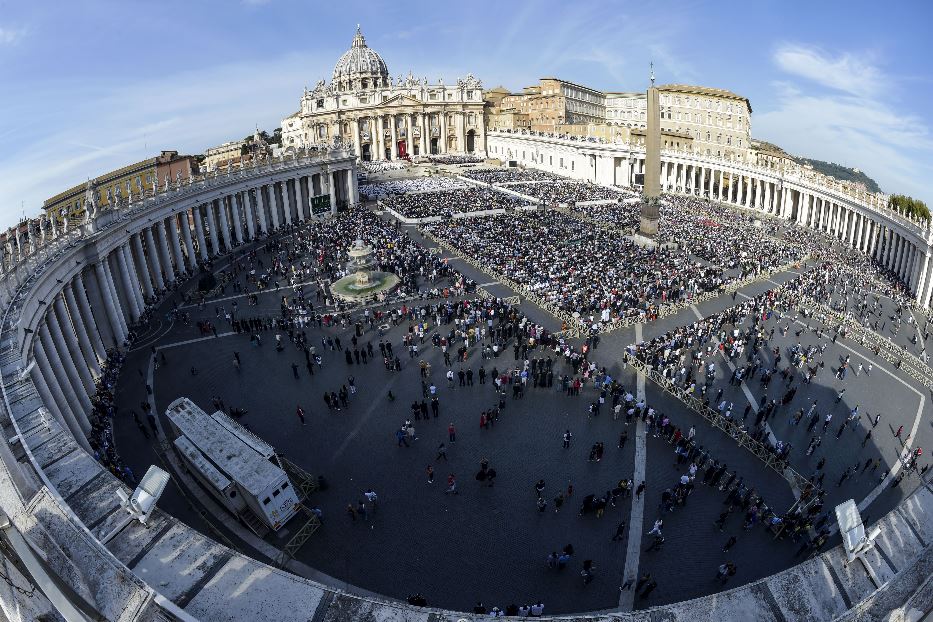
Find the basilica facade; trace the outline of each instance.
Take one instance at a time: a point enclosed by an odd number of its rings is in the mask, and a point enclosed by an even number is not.
[[[308,147],[339,140],[351,145],[362,161],[402,159],[431,154],[486,154],[486,138],[483,113],[482,83],[470,74],[448,86],[441,79],[431,85],[426,78],[417,79],[410,73],[393,79],[383,58],[368,46],[358,26],[350,48],[337,62],[329,83],[322,80],[311,90],[306,88],[300,100],[300,109],[282,121],[282,147],[286,149]]]

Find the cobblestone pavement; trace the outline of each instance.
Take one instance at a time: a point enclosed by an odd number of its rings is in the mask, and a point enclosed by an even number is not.
[[[250,346],[248,335],[221,336],[164,349],[168,363],[155,371],[153,384],[159,413],[178,396],[187,396],[209,411],[213,395],[250,412],[241,421],[310,472],[323,474],[331,485],[308,501],[324,510],[324,525],[298,554],[301,561],[344,582],[400,599],[420,591],[432,605],[468,610],[478,599],[490,606],[543,600],[549,614],[616,608],[627,542],[610,540],[620,520],[629,520],[629,501],[623,498],[601,518],[578,516],[580,501],[588,493],[601,493],[634,471],[634,442],[618,450],[618,438],[625,425],[605,411],[593,419],[586,412],[595,395],[589,388],[579,397],[568,397],[553,388],[531,388],[523,399],[508,398],[501,420],[489,430],[479,428],[479,413],[497,401],[491,385],[447,388],[441,354],[427,342],[422,357],[431,362],[440,397],[440,417],[414,422],[418,439],[409,447],[399,447],[393,433],[410,415],[410,402],[422,399],[417,361],[403,356],[403,371],[387,372],[380,362],[348,366],[341,352],[321,351],[321,334],[341,335],[346,344],[350,333],[339,329],[307,330],[325,360],[312,378],[307,374],[302,353],[292,346],[276,353],[268,331],[261,347]],[[897,458],[899,443],[892,435],[899,424],[909,429],[922,395],[926,397],[918,443],[930,446],[929,395],[889,365],[875,362],[872,374],[836,381],[832,371],[841,355],[874,357],[855,345],[841,342],[826,348],[824,371],[770,422],[776,437],[794,443],[793,466],[807,476],[820,455],[826,456],[827,510],[846,498],[862,499],[877,485],[877,475],[860,476],[836,488],[837,477],[846,466],[878,457],[889,467]],[[794,564],[795,543],[775,540],[759,527],[743,532],[740,516],[730,517],[722,534],[713,526],[725,494],[700,484],[685,507],[665,516],[663,550],[641,553],[639,572],[650,572],[659,583],[648,602],[636,599],[636,608],[682,600],[741,585]],[[128,358],[119,385],[115,437],[121,453],[137,474],[160,459],[151,442],[143,438],[128,415],[144,398],[150,344],[159,346],[199,338],[195,326],[171,325],[164,319],[155,323]],[[646,399],[684,430],[695,424],[699,442],[743,476],[780,512],[794,502],[789,483],[649,381]],[[789,415],[812,400],[833,408],[839,419],[857,403],[863,416],[859,428],[834,439],[835,425],[824,436],[822,450],[809,458],[802,454],[809,438],[803,427],[789,425]],[[665,439],[648,436],[644,527],[642,552],[651,540],[644,535],[657,516],[661,492],[679,478],[672,447]],[[202,517],[201,490],[183,491],[171,485],[159,505],[211,536],[237,543],[235,536]],[[618,367],[622,349],[635,338],[630,328],[604,337],[593,357],[634,392],[634,374]],[[379,508],[366,520],[351,521],[343,510],[371,486],[380,495]],[[866,514],[878,518],[916,486],[916,477],[878,495]],[[346,410],[327,411],[322,391],[337,391],[351,373],[359,390]],[[740,389],[728,385],[724,360],[718,366],[717,383],[740,417],[748,398]],[[643,328],[645,338],[696,319],[695,311],[689,309]],[[566,571],[547,570],[545,556],[571,542],[576,552]],[[729,558],[737,563],[738,573],[725,588],[713,579],[718,565]],[[494,487],[483,486],[473,478],[485,457],[499,474]],[[276,313],[281,292],[260,295],[260,305],[245,312]],[[438,444],[447,441],[447,424],[456,425],[456,443],[448,443],[448,461],[434,461]],[[861,447],[868,414],[884,413],[872,441]],[[733,304],[730,295],[699,305],[702,316]],[[596,579],[585,587],[579,572],[584,559],[596,561]],[[485,364],[487,371],[516,364],[510,350]],[[537,512],[534,483],[544,478],[547,512]],[[572,483],[574,494],[556,514],[553,497]],[[492,280],[460,260],[452,261],[479,284]],[[600,463],[587,461],[590,446],[599,440],[607,445]],[[773,347],[787,348],[798,340],[793,329],[784,338],[776,331]],[[523,302],[532,316],[555,329],[556,319]],[[738,294],[754,296],[776,284],[758,281]],[[455,473],[460,495],[444,495],[446,477]],[[193,320],[215,317],[214,302],[203,311],[192,309]],[[784,393],[778,375],[767,392],[769,399]],[[747,385],[755,400],[766,393],[755,379]],[[560,447],[565,428],[575,435],[570,450]],[[406,324],[385,336],[398,346]],[[482,363],[475,351],[464,365],[476,371]],[[297,404],[305,410],[309,423],[302,427],[295,414]],[[730,534],[739,541],[727,555],[721,549]],[[435,465],[435,483],[428,484],[424,468]],[[236,350],[244,361],[239,373],[231,363]],[[511,295],[499,284],[487,287],[497,295]],[[804,345],[814,340],[806,330],[798,337]],[[835,405],[837,391],[845,387],[844,400]],[[268,539],[281,547],[287,535]],[[773,278],[777,284],[795,275],[783,274]],[[378,335],[366,334],[362,341],[378,342]],[[293,378],[292,362],[299,365],[299,378]]]

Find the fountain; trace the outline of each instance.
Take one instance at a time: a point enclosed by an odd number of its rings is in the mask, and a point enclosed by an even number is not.
[[[372,270],[376,262],[373,257],[374,252],[372,246],[364,243],[359,237],[348,250],[350,258],[346,266],[348,275],[332,283],[330,290],[335,296],[348,301],[357,302],[376,295],[390,291],[399,283],[399,277],[391,273]]]

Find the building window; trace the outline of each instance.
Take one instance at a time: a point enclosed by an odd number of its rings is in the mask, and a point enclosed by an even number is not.
[[[316,107],[317,109],[321,109],[324,108],[324,99],[318,99],[316,103]]]

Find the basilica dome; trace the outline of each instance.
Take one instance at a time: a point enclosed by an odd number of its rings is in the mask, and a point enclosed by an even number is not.
[[[365,40],[358,26],[350,49],[343,54],[337,62],[333,70],[332,81],[333,85],[340,90],[346,90],[354,87],[369,88],[376,86],[387,86],[389,73],[385,62],[379,54],[367,46]]]

